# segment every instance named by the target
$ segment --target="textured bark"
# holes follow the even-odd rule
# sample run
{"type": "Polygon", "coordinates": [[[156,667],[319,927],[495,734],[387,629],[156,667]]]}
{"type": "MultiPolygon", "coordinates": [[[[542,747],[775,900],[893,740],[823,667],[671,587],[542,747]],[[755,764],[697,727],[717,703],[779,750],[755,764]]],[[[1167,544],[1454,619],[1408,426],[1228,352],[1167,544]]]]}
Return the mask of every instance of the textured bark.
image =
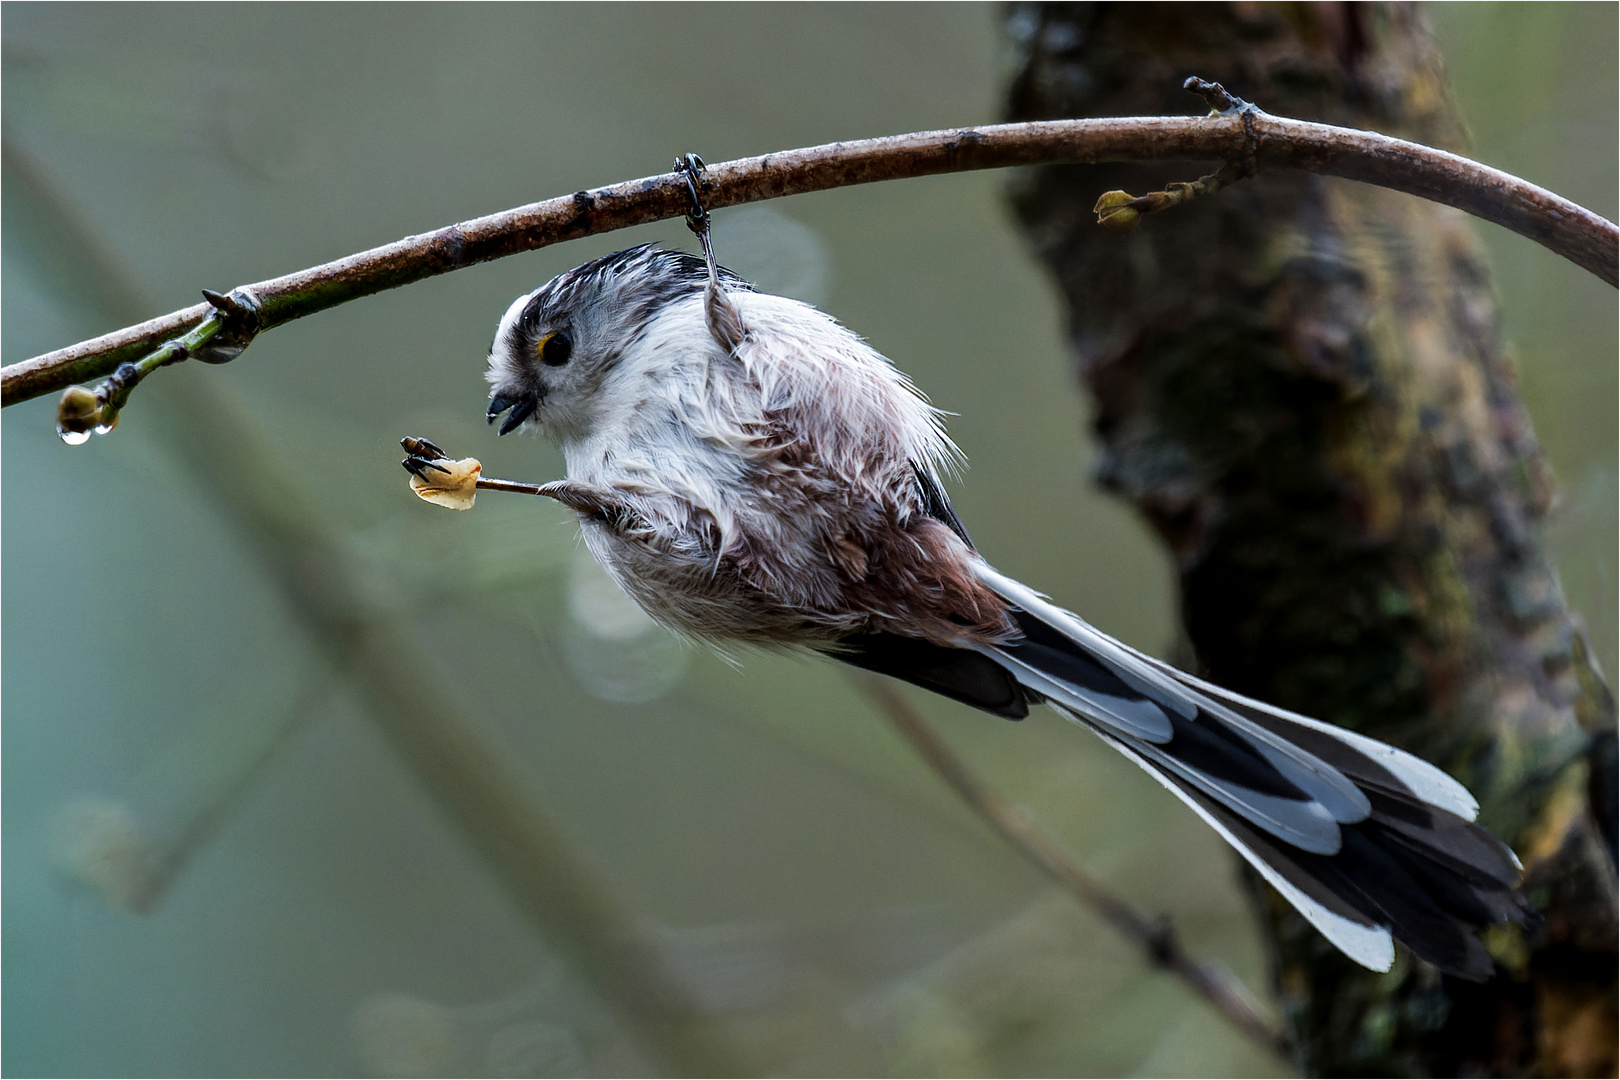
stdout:
{"type": "MultiPolygon", "coordinates": [[[[1067,297],[1076,363],[1095,400],[1101,483],[1138,506],[1171,550],[1179,573],[1184,630],[1202,672],[1222,686],[1374,735],[1443,764],[1481,797],[1483,822],[1511,842],[1527,866],[1526,892],[1545,919],[1532,929],[1494,928],[1486,937],[1499,973],[1483,986],[1447,979],[1403,953],[1387,976],[1347,962],[1264,886],[1254,882],[1279,990],[1305,1072],[1365,1075],[1614,1075],[1616,1064],[1616,920],[1613,848],[1613,699],[1594,669],[1537,533],[1553,490],[1500,337],[1489,272],[1470,224],[1456,211],[1383,190],[1302,173],[1268,173],[1148,220],[1128,237],[1097,228],[1091,205],[1104,190],[1150,191],[1210,170],[1192,161],[1183,165],[1037,166],[1014,180],[1013,198],[1025,232],[1067,297]]],[[[1436,49],[1416,9],[1390,4],[1026,5],[1012,7],[1008,22],[1022,61],[1009,91],[1010,120],[1201,111],[1179,84],[1194,72],[1277,114],[1362,128],[1462,151],[1462,135],[1436,49]]]]}

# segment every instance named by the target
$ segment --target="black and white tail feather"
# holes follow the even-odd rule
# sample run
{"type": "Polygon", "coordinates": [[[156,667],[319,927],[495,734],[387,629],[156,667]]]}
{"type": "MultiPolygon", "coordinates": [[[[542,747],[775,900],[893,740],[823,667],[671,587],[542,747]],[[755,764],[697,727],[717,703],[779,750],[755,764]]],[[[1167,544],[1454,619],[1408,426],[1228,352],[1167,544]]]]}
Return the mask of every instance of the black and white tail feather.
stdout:
{"type": "Polygon", "coordinates": [[[1134,761],[1203,818],[1336,947],[1360,964],[1383,972],[1391,967],[1396,939],[1442,972],[1474,980],[1489,978],[1493,964],[1474,930],[1504,920],[1523,921],[1530,911],[1515,890],[1522,868],[1509,848],[1474,822],[1478,804],[1462,785],[1428,762],[1357,733],[1260,703],[1201,681],[1116,641],[1034,591],[979,562],[980,580],[1013,606],[1022,639],[965,652],[880,633],[847,640],[832,655],[852,664],[892,675],[1001,716],[1022,718],[1030,704],[1046,701],[1134,761]]]}

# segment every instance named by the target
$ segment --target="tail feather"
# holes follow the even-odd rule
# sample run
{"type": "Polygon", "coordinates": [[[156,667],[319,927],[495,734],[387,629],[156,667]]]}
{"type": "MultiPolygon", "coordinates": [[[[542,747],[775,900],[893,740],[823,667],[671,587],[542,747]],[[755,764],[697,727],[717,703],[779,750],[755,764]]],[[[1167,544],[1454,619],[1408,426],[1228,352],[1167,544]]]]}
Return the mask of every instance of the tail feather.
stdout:
{"type": "Polygon", "coordinates": [[[1142,697],[1120,683],[1121,693],[1110,693],[1094,689],[1065,677],[1082,662],[1082,657],[1068,657],[1073,662],[1051,670],[1042,663],[1051,663],[1051,658],[1010,646],[980,645],[975,648],[1011,672],[1019,683],[1064,708],[1087,716],[1091,721],[1123,736],[1147,743],[1167,742],[1174,733],[1169,718],[1155,702],[1142,697]]]}
{"type": "Polygon", "coordinates": [[[1481,886],[1514,887],[1522,875],[1522,869],[1510,849],[1487,831],[1448,812],[1391,792],[1369,789],[1373,807],[1372,820],[1391,836],[1420,851],[1428,858],[1447,865],[1481,886]]]}
{"type": "Polygon", "coordinates": [[[1492,963],[1474,930],[1508,919],[1523,921],[1529,910],[1515,890],[1522,869],[1508,847],[1472,821],[1478,805],[1463,786],[1432,765],[1373,739],[1228,692],[1118,643],[1019,583],[983,566],[979,578],[1011,604],[1024,637],[1017,641],[975,647],[977,654],[997,661],[1016,681],[1093,730],[1192,807],[1334,944],[1355,961],[1385,971],[1393,960],[1392,936],[1443,971],[1470,979],[1488,978],[1492,963]]]}
{"type": "Polygon", "coordinates": [[[1145,745],[1138,748],[1144,757],[1156,767],[1177,777],[1241,817],[1290,844],[1303,850],[1328,855],[1337,853],[1341,844],[1341,831],[1331,814],[1317,802],[1302,795],[1294,798],[1261,794],[1242,786],[1218,779],[1191,767],[1172,754],[1145,745]]]}
{"type": "Polygon", "coordinates": [[[1228,707],[1260,726],[1275,733],[1356,781],[1361,788],[1370,784],[1410,795],[1470,822],[1476,819],[1478,803],[1463,785],[1431,763],[1406,752],[1350,730],[1253,700],[1180,672],[1156,658],[1142,656],[1143,661],[1178,675],[1187,685],[1220,697],[1228,707]]]}
{"type": "Polygon", "coordinates": [[[974,567],[981,581],[1004,599],[1022,609],[1067,644],[1068,652],[1078,647],[1084,655],[1103,665],[1131,690],[1189,719],[1198,716],[1198,701],[1179,677],[1181,673],[1172,668],[1162,670],[1156,665],[1144,663],[1142,655],[1086,623],[1073,613],[1059,607],[1037,592],[979,562],[974,567]]]}
{"type": "Polygon", "coordinates": [[[1279,891],[1301,915],[1350,958],[1374,970],[1388,970],[1393,960],[1392,938],[1397,938],[1421,958],[1448,973],[1475,980],[1488,978],[1492,964],[1471,928],[1518,916],[1519,908],[1511,903],[1490,904],[1481,897],[1501,897],[1500,887],[1482,892],[1423,858],[1402,858],[1401,844],[1362,823],[1341,827],[1341,849],[1329,857],[1280,843],[1224,807],[1172,782],[1166,785],[1220,830],[1227,841],[1279,891]]]}
{"type": "MultiPolygon", "coordinates": [[[[1387,844],[1380,843],[1376,831],[1357,826],[1344,829],[1342,850],[1332,859],[1306,852],[1293,856],[1295,863],[1364,914],[1389,927],[1402,943],[1424,960],[1449,973],[1478,981],[1490,976],[1491,962],[1466,920],[1470,912],[1449,910],[1441,905],[1445,897],[1436,895],[1387,844]]],[[[1456,878],[1446,879],[1452,885],[1460,884],[1456,878]]]]}
{"type": "Polygon", "coordinates": [[[1275,845],[1247,826],[1240,818],[1168,773],[1153,766],[1132,747],[1100,731],[1103,740],[1144,769],[1154,779],[1189,806],[1229,844],[1310,923],[1339,950],[1358,963],[1377,971],[1388,971],[1394,960],[1393,938],[1389,928],[1366,915],[1312,875],[1305,873],[1275,845]]]}

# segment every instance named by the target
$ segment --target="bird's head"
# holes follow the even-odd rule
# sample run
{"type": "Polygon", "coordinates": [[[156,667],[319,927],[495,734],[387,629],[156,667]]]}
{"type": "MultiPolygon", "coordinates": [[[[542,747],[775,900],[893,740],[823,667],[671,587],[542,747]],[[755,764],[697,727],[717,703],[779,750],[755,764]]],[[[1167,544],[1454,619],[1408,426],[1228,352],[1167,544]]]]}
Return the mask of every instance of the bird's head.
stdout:
{"type": "MultiPolygon", "coordinates": [[[[563,273],[531,293],[516,298],[502,318],[490,351],[487,379],[492,388],[487,416],[491,424],[500,419],[500,435],[530,425],[562,439],[589,429],[604,380],[654,317],[670,303],[702,292],[708,275],[702,258],[644,245],[599,258],[563,273]]],[[[728,288],[749,288],[728,271],[723,276],[728,288]]]]}

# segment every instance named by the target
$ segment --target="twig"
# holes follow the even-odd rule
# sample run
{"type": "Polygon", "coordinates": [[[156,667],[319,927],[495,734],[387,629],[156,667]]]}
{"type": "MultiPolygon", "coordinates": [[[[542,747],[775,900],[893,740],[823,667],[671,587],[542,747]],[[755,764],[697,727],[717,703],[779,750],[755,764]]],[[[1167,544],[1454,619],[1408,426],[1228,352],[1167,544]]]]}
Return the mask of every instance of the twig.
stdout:
{"type": "MultiPolygon", "coordinates": [[[[652,942],[550,820],[510,757],[460,706],[437,661],[422,645],[394,593],[330,531],[253,417],[211,380],[180,378],[153,401],[164,415],[163,431],[258,552],[300,623],[320,651],[340,662],[371,719],[417,780],[482,860],[523,917],[603,1002],[610,1006],[655,1062],[677,1076],[753,1075],[757,1072],[717,1022],[694,1002],[656,942],[652,942]]],[[[115,314],[133,293],[71,213],[8,144],[3,158],[29,205],[47,221],[56,252],[71,260],[83,285],[76,294],[81,303],[115,314]]]]}
{"type": "Polygon", "coordinates": [[[330,696],[337,680],[333,671],[326,671],[310,681],[276,725],[270,737],[246,759],[232,762],[228,772],[214,778],[202,800],[189,808],[177,833],[155,853],[157,857],[148,890],[141,898],[142,906],[135,910],[144,912],[155,908],[187,868],[195,856],[211,841],[231,815],[253,790],[282,752],[309,723],[330,696]]]}
{"type": "Polygon", "coordinates": [[[1124,936],[1139,946],[1151,964],[1180,978],[1248,1037],[1289,1061],[1293,1050],[1287,1038],[1263,1017],[1251,992],[1225,968],[1192,958],[1184,951],[1168,919],[1146,917],[1090,876],[1058,842],[984,784],[925,721],[891,681],[865,674],[854,678],[921,756],[991,828],[1124,936]]]}
{"type": "Polygon", "coordinates": [[[480,477],[476,484],[477,488],[532,495],[541,495],[543,485],[522,482],[480,477]]]}
{"type": "Polygon", "coordinates": [[[78,387],[70,387],[59,402],[57,414],[57,431],[70,445],[80,445],[93,433],[108,433],[117,425],[119,414],[137,384],[157,368],[185,360],[202,351],[225,328],[226,314],[217,308],[183,336],[171,339],[137,362],[123,362],[94,392],[78,387]]]}
{"type": "Polygon", "coordinates": [[[1138,197],[1119,190],[1105,192],[1097,201],[1092,211],[1098,215],[1098,223],[1113,232],[1124,234],[1134,231],[1142,215],[1159,212],[1198,198],[1214,195],[1224,187],[1247,176],[1238,166],[1229,165],[1218,171],[1204,176],[1193,182],[1178,182],[1167,185],[1163,190],[1138,197]]]}
{"type": "MultiPolygon", "coordinates": [[[[926,132],[836,143],[716,164],[704,173],[703,198],[710,209],[871,182],[992,168],[1060,162],[1089,163],[1169,159],[1209,160],[1238,165],[1247,173],[1267,169],[1299,169],[1375,184],[1456,207],[1531,238],[1615,285],[1620,257],[1620,232],[1613,223],[1535,185],[1451,153],[1374,133],[1271,116],[1250,105],[1200,117],[1148,117],[1045,121],[926,132]]],[[[241,289],[259,303],[257,329],[262,331],[357,298],[490,260],[583,237],[688,214],[687,176],[671,172],[560,197],[447,227],[241,289]]],[[[8,405],[111,374],[122,363],[135,361],[189,330],[215,310],[201,304],[6,367],[0,374],[0,404],[8,405]]],[[[1207,97],[1213,84],[1192,87],[1207,97]]]]}

